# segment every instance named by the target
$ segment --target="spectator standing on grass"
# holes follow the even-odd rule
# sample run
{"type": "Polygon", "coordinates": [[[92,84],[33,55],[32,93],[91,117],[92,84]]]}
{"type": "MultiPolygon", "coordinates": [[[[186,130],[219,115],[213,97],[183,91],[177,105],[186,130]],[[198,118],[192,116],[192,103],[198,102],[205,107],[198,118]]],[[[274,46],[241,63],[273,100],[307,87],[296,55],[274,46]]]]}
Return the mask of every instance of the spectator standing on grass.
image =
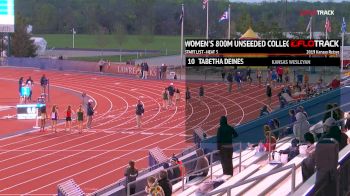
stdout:
{"type": "Polygon", "coordinates": [[[87,129],[91,129],[92,120],[93,120],[94,111],[92,103],[92,101],[89,101],[87,107],[87,129]]]}
{"type": "Polygon", "coordinates": [[[58,118],[59,120],[58,107],[59,106],[53,105],[51,113],[52,127],[51,125],[52,129],[52,132],[53,130],[56,134],[57,132],[57,127],[56,129],[58,118]]]}
{"type": "Polygon", "coordinates": [[[41,126],[40,131],[44,132],[45,130],[46,121],[47,117],[46,104],[45,104],[41,107],[40,108],[41,117],[40,121],[41,119],[41,124],[40,124],[41,126]]]}
{"type": "Polygon", "coordinates": [[[220,127],[218,128],[217,135],[217,149],[221,152],[219,152],[221,164],[223,169],[223,174],[226,175],[233,175],[232,155],[233,151],[232,142],[233,138],[238,136],[234,128],[228,125],[226,116],[222,116],[220,119],[220,127]]]}
{"type": "Polygon", "coordinates": [[[266,93],[268,106],[271,106],[271,101],[272,93],[272,89],[269,83],[268,82],[266,89],[266,93]]]}
{"type": "Polygon", "coordinates": [[[147,178],[147,184],[145,188],[145,192],[149,194],[151,196],[165,196],[164,190],[163,190],[161,186],[160,187],[158,183],[157,182],[155,177],[151,176],[147,178]]]}
{"type": "Polygon", "coordinates": [[[228,86],[228,91],[229,93],[232,92],[232,86],[233,80],[233,76],[232,72],[229,72],[227,76],[228,86]]]}
{"type": "Polygon", "coordinates": [[[172,185],[170,181],[169,182],[168,174],[166,170],[161,170],[159,174],[159,178],[158,182],[159,186],[163,189],[165,196],[171,196],[172,194],[172,185]]]}
{"type": "Polygon", "coordinates": [[[166,75],[167,67],[165,64],[162,64],[161,69],[161,77],[163,80],[166,79],[166,75]]]}
{"type": "Polygon", "coordinates": [[[144,113],[144,107],[141,101],[142,100],[138,100],[138,102],[136,108],[136,117],[137,127],[140,128],[141,128],[142,121],[142,117],[144,113]]]}
{"type": "Polygon", "coordinates": [[[169,97],[168,89],[166,88],[165,88],[162,93],[163,107],[163,109],[168,109],[169,97]]]}
{"type": "Polygon", "coordinates": [[[46,91],[46,87],[48,83],[48,81],[45,75],[44,73],[40,80],[41,89],[41,93],[44,93],[45,95],[46,91]]]}
{"type": "MultiPolygon", "coordinates": [[[[126,169],[124,173],[124,175],[126,178],[126,187],[128,187],[128,184],[135,181],[138,176],[138,171],[135,166],[135,162],[133,161],[129,161],[129,165],[126,169]]],[[[136,192],[136,185],[135,183],[130,185],[130,194],[135,194],[136,192]]]]}
{"type": "Polygon", "coordinates": [[[98,63],[100,73],[104,72],[103,71],[103,66],[104,66],[106,62],[102,59],[100,59],[100,61],[98,63]]]}
{"type": "Polygon", "coordinates": [[[79,133],[82,133],[83,127],[84,115],[84,111],[82,107],[82,105],[80,105],[77,111],[77,117],[78,129],[79,133]]]}
{"type": "Polygon", "coordinates": [[[141,68],[141,79],[145,78],[144,77],[144,76],[145,62],[142,62],[140,66],[141,68]]]}

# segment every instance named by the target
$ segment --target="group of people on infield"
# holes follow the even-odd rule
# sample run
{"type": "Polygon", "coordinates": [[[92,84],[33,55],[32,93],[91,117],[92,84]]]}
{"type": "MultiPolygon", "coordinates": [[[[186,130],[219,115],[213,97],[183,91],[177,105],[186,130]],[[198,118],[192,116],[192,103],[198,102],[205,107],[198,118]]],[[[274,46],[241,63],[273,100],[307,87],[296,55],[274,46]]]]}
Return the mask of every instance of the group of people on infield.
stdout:
{"type": "MultiPolygon", "coordinates": [[[[85,118],[87,118],[86,129],[90,129],[94,113],[93,102],[89,101],[87,105],[86,115],[84,108],[83,110],[83,105],[79,105],[75,112],[74,111],[71,106],[72,105],[68,105],[64,113],[66,115],[64,116],[65,122],[65,126],[64,130],[67,131],[67,128],[70,132],[72,129],[72,123],[74,115],[77,123],[77,129],[81,134],[83,131],[83,124],[85,120],[85,118]]],[[[60,118],[59,112],[59,108],[57,105],[53,105],[50,111],[47,111],[46,105],[43,105],[40,109],[40,132],[44,132],[45,131],[46,121],[47,119],[51,119],[51,130],[56,133],[57,133],[57,124],[60,118]]]]}

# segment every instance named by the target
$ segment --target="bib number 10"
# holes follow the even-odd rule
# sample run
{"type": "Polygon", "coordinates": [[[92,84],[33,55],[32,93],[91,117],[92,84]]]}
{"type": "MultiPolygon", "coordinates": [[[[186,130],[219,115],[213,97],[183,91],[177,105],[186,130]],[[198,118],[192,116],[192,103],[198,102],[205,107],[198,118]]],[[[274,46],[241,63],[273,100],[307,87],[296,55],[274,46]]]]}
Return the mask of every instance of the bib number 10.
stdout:
{"type": "Polygon", "coordinates": [[[194,65],[195,63],[195,59],[193,58],[188,58],[187,60],[187,64],[190,65],[194,65]]]}

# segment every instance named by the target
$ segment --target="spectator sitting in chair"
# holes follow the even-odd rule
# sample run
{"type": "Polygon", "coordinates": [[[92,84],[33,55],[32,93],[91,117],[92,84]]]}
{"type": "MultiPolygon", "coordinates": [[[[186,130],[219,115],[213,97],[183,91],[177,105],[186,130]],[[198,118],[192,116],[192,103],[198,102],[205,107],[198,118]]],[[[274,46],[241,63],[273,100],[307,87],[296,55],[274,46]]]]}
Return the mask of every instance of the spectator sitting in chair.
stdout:
{"type": "Polygon", "coordinates": [[[347,142],[348,138],[346,134],[342,132],[339,128],[339,126],[337,126],[336,121],[334,118],[331,117],[327,119],[324,124],[324,128],[325,134],[322,139],[325,138],[332,138],[336,140],[339,144],[339,151],[344,148],[347,144],[347,142]]]}
{"type": "Polygon", "coordinates": [[[177,159],[178,158],[174,157],[170,160],[170,167],[173,169],[170,169],[169,175],[169,179],[174,181],[173,182],[174,184],[180,181],[181,180],[180,177],[182,176],[180,167],[182,166],[179,163],[178,165],[177,159]],[[175,178],[177,180],[174,180],[175,178]]]}
{"type": "Polygon", "coordinates": [[[312,176],[315,171],[315,159],[314,155],[315,149],[315,142],[313,134],[309,132],[308,132],[304,134],[304,139],[306,143],[307,146],[306,153],[307,158],[304,159],[301,164],[303,181],[305,181],[310,177],[312,176]]]}
{"type": "Polygon", "coordinates": [[[203,156],[204,154],[203,148],[202,150],[201,148],[196,150],[197,158],[199,157],[201,158],[197,159],[196,164],[194,171],[191,172],[189,172],[193,174],[189,177],[189,181],[197,177],[201,177],[202,176],[204,177],[208,175],[209,169],[209,162],[206,156],[203,156]]]}
{"type": "Polygon", "coordinates": [[[339,81],[338,76],[335,76],[335,77],[329,85],[329,86],[331,89],[335,89],[340,87],[340,79],[339,81]]]}
{"type": "Polygon", "coordinates": [[[298,155],[299,155],[299,150],[298,148],[299,140],[295,139],[294,138],[291,142],[291,147],[287,148],[289,149],[284,150],[280,150],[279,153],[284,154],[288,154],[288,161],[292,160],[292,159],[298,155]]]}

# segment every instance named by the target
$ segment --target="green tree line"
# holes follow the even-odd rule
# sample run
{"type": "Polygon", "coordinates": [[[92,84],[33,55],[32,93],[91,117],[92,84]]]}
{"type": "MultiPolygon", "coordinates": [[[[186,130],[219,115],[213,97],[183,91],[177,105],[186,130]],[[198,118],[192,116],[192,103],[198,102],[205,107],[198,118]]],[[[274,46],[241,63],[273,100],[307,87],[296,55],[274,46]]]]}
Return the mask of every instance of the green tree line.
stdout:
{"type": "MultiPolygon", "coordinates": [[[[206,11],[202,7],[202,0],[16,0],[15,5],[16,13],[19,13],[29,24],[33,25],[33,32],[37,34],[56,33],[71,33],[71,29],[75,28],[78,33],[83,34],[90,34],[97,33],[110,34],[115,33],[121,35],[124,33],[128,34],[159,35],[178,35],[180,31],[179,17],[181,12],[181,4],[185,4],[185,16],[184,31],[185,35],[201,36],[205,35],[206,23],[206,11]]],[[[309,20],[309,16],[300,16],[300,11],[304,10],[323,9],[331,9],[335,10],[335,15],[330,17],[332,28],[332,32],[329,38],[336,38],[340,31],[342,17],[346,17],[348,24],[350,19],[350,2],[335,3],[330,1],[328,2],[317,2],[287,1],[284,0],[276,2],[264,1],[266,2],[252,4],[231,2],[231,32],[233,36],[237,32],[243,32],[251,25],[255,31],[262,33],[267,38],[278,36],[278,32],[284,31],[291,32],[304,32],[309,20]]],[[[210,30],[209,34],[211,38],[224,38],[227,34],[227,21],[218,23],[218,21],[223,12],[228,8],[229,0],[210,0],[209,22],[210,30]]],[[[315,16],[313,19],[313,31],[324,31],[325,16],[315,16]]]]}

